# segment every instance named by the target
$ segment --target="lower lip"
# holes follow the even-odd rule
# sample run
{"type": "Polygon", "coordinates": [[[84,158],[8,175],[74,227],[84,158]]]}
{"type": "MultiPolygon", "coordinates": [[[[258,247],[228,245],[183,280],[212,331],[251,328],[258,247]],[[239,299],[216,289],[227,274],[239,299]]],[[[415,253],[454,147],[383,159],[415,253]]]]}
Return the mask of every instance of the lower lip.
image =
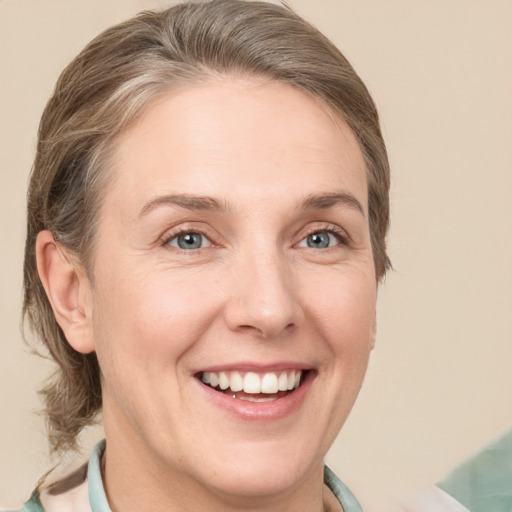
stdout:
{"type": "Polygon", "coordinates": [[[213,402],[216,406],[243,420],[255,422],[267,422],[280,420],[298,411],[301,407],[310,388],[315,376],[313,371],[308,371],[306,377],[300,386],[284,397],[268,402],[251,402],[235,398],[228,394],[224,394],[215,390],[196,379],[199,386],[206,394],[209,400],[213,402]]]}

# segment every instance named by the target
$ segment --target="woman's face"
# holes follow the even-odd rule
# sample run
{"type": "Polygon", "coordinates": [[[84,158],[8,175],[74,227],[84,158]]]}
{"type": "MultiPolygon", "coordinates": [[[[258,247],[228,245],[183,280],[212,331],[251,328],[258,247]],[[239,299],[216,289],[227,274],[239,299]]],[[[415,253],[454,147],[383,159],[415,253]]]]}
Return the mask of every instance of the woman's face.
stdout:
{"type": "Polygon", "coordinates": [[[228,78],[171,92],[158,100],[119,139],[113,157],[115,180],[106,194],[100,216],[93,274],[93,334],[90,346],[97,352],[103,376],[104,419],[109,453],[122,453],[135,472],[172,475],[184,490],[198,488],[232,496],[259,496],[290,491],[320,478],[323,458],[348,415],[362,382],[374,340],[376,284],[368,222],[367,187],[363,158],[353,134],[344,122],[331,116],[310,97],[286,84],[270,81],[228,78]]]}

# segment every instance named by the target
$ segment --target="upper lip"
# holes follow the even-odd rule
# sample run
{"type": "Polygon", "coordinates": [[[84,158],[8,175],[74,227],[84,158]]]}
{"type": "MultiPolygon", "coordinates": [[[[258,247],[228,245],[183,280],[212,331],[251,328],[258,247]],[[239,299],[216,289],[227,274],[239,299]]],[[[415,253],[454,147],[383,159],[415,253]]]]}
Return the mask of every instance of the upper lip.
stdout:
{"type": "Polygon", "coordinates": [[[262,373],[275,372],[289,370],[301,370],[305,371],[314,369],[312,365],[300,362],[286,361],[270,363],[255,363],[253,362],[249,363],[245,362],[235,363],[227,363],[215,365],[210,365],[206,367],[202,367],[192,372],[194,375],[206,372],[236,371],[262,373]]]}

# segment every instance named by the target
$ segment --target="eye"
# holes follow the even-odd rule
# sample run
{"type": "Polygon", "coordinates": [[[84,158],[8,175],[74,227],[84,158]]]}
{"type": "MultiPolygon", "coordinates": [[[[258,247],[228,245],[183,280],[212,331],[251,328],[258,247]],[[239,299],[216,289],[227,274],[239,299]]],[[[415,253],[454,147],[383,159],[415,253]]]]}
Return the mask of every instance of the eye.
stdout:
{"type": "Polygon", "coordinates": [[[317,249],[324,249],[340,244],[340,236],[330,231],[324,230],[322,231],[318,231],[311,233],[304,238],[298,245],[300,247],[307,247],[317,249]]]}
{"type": "Polygon", "coordinates": [[[212,245],[211,241],[204,235],[202,233],[189,231],[191,232],[183,232],[176,235],[169,239],[165,244],[184,250],[194,250],[203,248],[208,247],[212,245]]]}

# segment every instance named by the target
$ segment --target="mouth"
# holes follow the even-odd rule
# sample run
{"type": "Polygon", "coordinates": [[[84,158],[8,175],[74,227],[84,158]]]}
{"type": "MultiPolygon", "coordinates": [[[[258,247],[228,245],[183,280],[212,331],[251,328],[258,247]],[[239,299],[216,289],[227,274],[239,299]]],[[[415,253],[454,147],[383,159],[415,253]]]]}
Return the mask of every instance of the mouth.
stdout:
{"type": "Polygon", "coordinates": [[[270,402],[278,400],[289,395],[299,388],[303,383],[308,373],[307,370],[289,369],[276,372],[262,372],[226,371],[212,372],[206,371],[198,373],[196,376],[203,384],[222,394],[230,396],[234,399],[242,400],[248,402],[270,402]]]}

